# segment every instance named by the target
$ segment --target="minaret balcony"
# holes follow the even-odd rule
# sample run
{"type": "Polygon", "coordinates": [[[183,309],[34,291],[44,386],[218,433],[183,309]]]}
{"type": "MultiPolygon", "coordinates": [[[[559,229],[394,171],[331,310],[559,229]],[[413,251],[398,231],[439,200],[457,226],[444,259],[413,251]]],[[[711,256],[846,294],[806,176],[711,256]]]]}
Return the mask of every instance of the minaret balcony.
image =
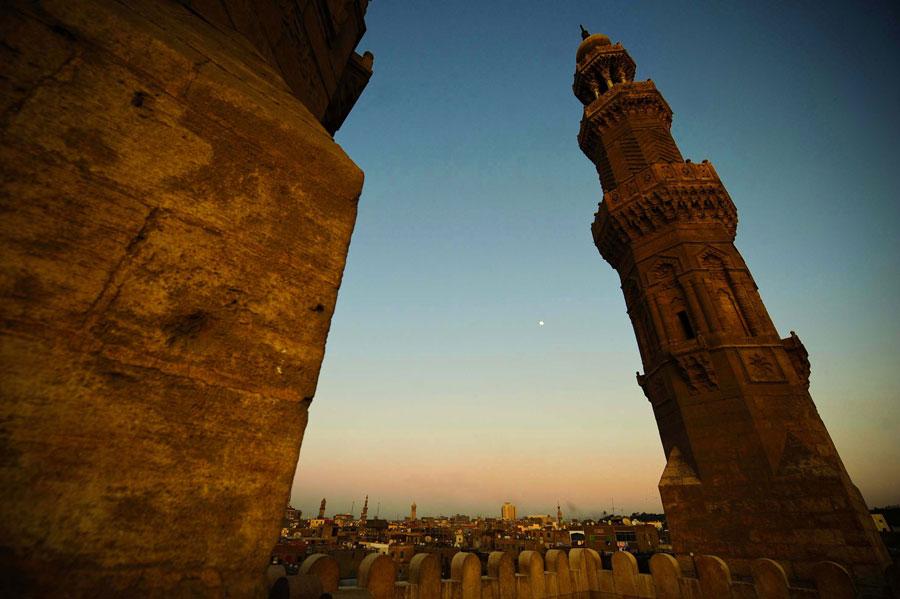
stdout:
{"type": "Polygon", "coordinates": [[[620,44],[611,45],[607,37],[600,35],[594,35],[584,41],[579,48],[577,59],[577,65],[573,85],[573,92],[584,105],[589,104],[618,85],[633,81],[636,70],[636,66],[633,60],[620,44]]]}
{"type": "Polygon", "coordinates": [[[711,164],[705,160],[702,164],[689,163],[656,163],[627,179],[615,189],[604,194],[592,226],[595,243],[605,259],[616,265],[633,244],[677,224],[719,223],[730,241],[735,237],[738,218],[735,206],[711,164]]]}

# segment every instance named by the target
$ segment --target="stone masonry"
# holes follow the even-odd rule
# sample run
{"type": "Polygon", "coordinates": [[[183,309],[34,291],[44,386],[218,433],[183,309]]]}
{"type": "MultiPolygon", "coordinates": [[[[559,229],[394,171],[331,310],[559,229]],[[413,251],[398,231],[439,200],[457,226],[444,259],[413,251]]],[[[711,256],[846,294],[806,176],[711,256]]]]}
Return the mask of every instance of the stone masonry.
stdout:
{"type": "Polygon", "coordinates": [[[252,596],[266,593],[265,569],[270,550],[277,541],[354,224],[364,176],[331,138],[369,79],[372,56],[353,52],[364,29],[365,0],[204,0],[197,2],[24,0],[2,3],[0,186],[0,357],[0,596],[252,596]]]}
{"type": "Polygon", "coordinates": [[[289,575],[281,565],[269,566],[270,597],[274,599],[319,599],[324,592],[337,599],[726,599],[853,599],[858,596],[852,579],[846,570],[834,562],[816,563],[812,571],[812,578],[801,586],[788,579],[784,570],[776,561],[764,558],[753,560],[748,580],[734,580],[726,562],[715,556],[699,555],[694,557],[695,576],[682,574],[676,558],[660,552],[649,558],[648,573],[641,573],[634,554],[617,551],[610,556],[610,568],[604,567],[600,555],[592,549],[575,548],[570,550],[551,549],[544,555],[536,551],[524,551],[518,554],[498,551],[483,556],[461,551],[453,555],[448,579],[442,579],[440,561],[435,554],[419,553],[412,557],[408,580],[399,580],[396,564],[386,555],[371,553],[362,560],[355,575],[356,586],[340,586],[337,561],[329,555],[315,554],[306,558],[295,575],[289,575]]]}
{"type": "Polygon", "coordinates": [[[808,392],[810,365],[805,348],[794,333],[782,340],[770,319],[749,270],[733,243],[737,224],[736,209],[712,165],[684,160],[670,133],[672,111],[651,80],[634,81],[635,64],[624,48],[603,35],[590,35],[579,45],[573,91],[585,106],[579,137],[580,148],[596,166],[604,192],[592,229],[600,254],[619,272],[628,312],[637,338],[644,370],[637,380],[653,407],[667,461],[659,486],[676,554],[714,554],[724,559],[738,573],[749,576],[754,558],[769,557],[781,563],[790,575],[810,580],[814,563],[827,559],[845,566],[864,585],[880,586],[889,558],[869,516],[863,498],[850,479],[808,392]]]}

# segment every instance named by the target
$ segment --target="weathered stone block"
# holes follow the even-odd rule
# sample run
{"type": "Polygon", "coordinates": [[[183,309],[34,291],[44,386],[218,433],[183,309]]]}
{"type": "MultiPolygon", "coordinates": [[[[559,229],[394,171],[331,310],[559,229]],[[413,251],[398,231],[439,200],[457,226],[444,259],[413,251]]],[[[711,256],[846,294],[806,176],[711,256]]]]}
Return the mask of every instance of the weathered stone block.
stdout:
{"type": "Polygon", "coordinates": [[[0,282],[2,390],[0,488],[0,565],[9,590],[37,595],[55,592],[61,578],[70,597],[118,593],[178,596],[263,593],[265,566],[278,532],[322,358],[362,186],[362,174],[246,38],[212,26],[178,4],[148,1],[122,3],[100,0],[72,3],[50,0],[39,4],[16,2],[2,8],[3,108],[0,151],[0,282]]]}

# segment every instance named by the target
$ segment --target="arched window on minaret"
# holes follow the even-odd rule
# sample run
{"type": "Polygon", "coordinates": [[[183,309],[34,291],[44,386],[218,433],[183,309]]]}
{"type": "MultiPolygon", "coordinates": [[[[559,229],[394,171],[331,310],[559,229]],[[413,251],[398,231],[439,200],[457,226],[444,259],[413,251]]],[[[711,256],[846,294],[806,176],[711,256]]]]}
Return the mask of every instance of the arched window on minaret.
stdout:
{"type": "Polygon", "coordinates": [[[684,300],[679,296],[671,301],[670,308],[675,320],[677,321],[676,326],[682,337],[682,340],[691,340],[696,338],[696,330],[690,317],[684,300]]]}

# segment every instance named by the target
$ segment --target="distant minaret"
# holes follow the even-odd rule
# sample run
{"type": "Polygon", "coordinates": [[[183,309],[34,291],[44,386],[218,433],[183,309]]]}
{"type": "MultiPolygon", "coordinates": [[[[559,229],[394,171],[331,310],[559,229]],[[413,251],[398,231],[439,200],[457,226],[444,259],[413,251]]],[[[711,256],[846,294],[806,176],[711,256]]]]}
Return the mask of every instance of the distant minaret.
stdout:
{"type": "Polygon", "coordinates": [[[411,521],[415,521],[417,518],[417,506],[415,502],[413,502],[411,506],[411,510],[410,519],[411,521]]]}
{"type": "Polygon", "coordinates": [[[364,528],[367,520],[368,508],[368,495],[366,495],[363,508],[361,514],[360,521],[363,528],[364,528]]]}
{"type": "Polygon", "coordinates": [[[324,519],[325,515],[326,505],[326,500],[324,497],[321,501],[318,514],[318,519],[324,519]]]}
{"type": "Polygon", "coordinates": [[[557,522],[561,527],[562,521],[562,515],[561,508],[559,503],[558,501],[557,510],[557,522]]]}

